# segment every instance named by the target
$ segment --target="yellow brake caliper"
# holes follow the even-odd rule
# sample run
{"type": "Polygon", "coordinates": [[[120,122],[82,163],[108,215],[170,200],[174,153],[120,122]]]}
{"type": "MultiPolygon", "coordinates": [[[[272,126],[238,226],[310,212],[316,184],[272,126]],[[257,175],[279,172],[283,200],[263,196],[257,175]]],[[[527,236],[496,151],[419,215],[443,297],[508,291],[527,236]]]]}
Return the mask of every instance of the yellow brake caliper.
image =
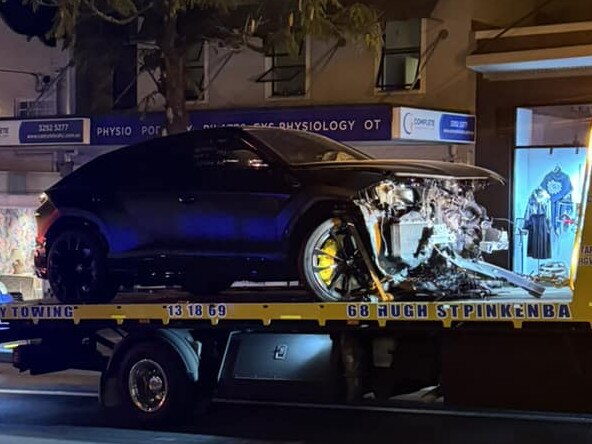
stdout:
{"type": "Polygon", "coordinates": [[[334,239],[327,239],[321,248],[322,252],[327,254],[318,254],[318,260],[317,265],[319,268],[318,275],[323,281],[327,285],[329,285],[335,271],[335,259],[333,258],[337,256],[337,245],[334,239]]]}

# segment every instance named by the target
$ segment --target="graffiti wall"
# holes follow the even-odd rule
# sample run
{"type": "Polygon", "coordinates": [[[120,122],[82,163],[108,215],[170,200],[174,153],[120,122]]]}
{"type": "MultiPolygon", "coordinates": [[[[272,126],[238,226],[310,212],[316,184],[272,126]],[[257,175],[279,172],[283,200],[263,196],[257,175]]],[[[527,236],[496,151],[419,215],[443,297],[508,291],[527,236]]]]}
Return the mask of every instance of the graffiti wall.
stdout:
{"type": "Polygon", "coordinates": [[[34,213],[34,209],[12,208],[0,208],[0,274],[28,274],[33,273],[33,252],[35,245],[35,237],[36,229],[34,213]]]}

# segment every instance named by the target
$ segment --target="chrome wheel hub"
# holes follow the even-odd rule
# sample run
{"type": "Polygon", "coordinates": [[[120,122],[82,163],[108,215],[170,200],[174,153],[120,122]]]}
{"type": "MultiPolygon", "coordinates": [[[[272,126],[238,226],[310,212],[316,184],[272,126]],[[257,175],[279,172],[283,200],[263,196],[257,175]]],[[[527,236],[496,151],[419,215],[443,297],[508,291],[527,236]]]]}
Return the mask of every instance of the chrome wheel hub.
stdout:
{"type": "Polygon", "coordinates": [[[128,380],[128,387],[131,399],[135,406],[144,412],[151,413],[155,412],[162,408],[167,398],[168,390],[168,383],[165,372],[158,363],[150,359],[142,359],[134,364],[130,370],[128,380]]]}

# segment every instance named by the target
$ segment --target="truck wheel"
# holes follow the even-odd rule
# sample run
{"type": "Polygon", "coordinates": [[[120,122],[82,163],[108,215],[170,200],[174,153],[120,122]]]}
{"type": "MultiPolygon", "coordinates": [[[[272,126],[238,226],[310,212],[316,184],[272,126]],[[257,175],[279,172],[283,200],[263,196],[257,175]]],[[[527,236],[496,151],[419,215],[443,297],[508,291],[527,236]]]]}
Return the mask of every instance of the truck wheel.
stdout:
{"type": "Polygon", "coordinates": [[[59,234],[51,244],[48,256],[48,278],[52,292],[61,303],[106,303],[113,299],[117,291],[117,285],[109,274],[107,263],[107,252],[99,237],[90,230],[80,229],[73,229],[59,234]]]}
{"type": "Polygon", "coordinates": [[[197,385],[191,380],[181,359],[170,347],[163,343],[153,342],[135,345],[127,352],[120,365],[118,381],[123,398],[120,406],[125,417],[133,422],[148,425],[155,425],[181,420],[193,410],[193,402],[196,396],[197,385]]]}

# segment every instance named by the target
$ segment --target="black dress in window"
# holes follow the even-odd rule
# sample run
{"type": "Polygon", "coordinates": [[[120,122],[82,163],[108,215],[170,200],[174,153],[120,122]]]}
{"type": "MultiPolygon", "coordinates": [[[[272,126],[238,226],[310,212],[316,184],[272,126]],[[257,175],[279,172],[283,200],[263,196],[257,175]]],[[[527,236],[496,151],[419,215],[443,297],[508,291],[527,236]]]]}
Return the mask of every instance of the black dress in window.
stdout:
{"type": "Polygon", "coordinates": [[[527,256],[536,259],[547,259],[551,258],[551,220],[551,199],[549,194],[543,188],[538,188],[530,195],[525,214],[525,218],[524,229],[528,231],[527,250],[527,256]]]}

